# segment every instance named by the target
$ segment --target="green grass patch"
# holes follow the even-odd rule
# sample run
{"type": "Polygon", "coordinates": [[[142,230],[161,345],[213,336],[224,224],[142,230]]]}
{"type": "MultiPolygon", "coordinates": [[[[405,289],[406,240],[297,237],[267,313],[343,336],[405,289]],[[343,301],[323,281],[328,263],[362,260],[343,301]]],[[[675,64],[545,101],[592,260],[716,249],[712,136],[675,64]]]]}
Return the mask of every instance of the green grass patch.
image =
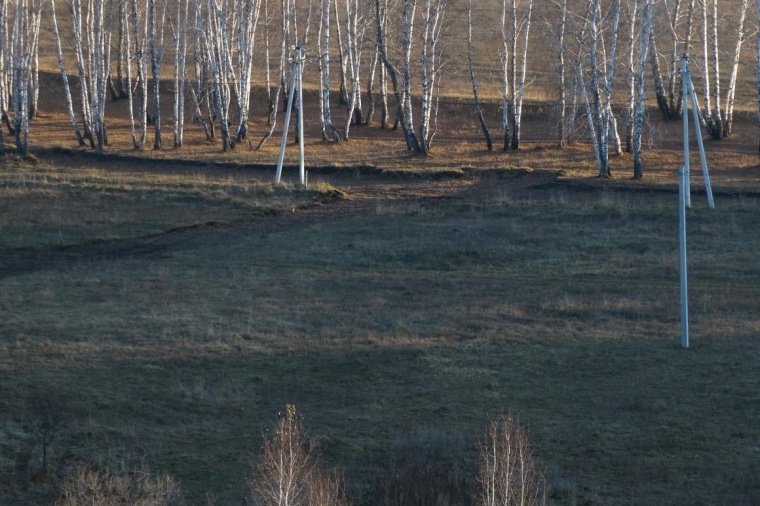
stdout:
{"type": "Polygon", "coordinates": [[[178,228],[210,223],[225,223],[303,205],[320,198],[333,189],[322,185],[307,189],[298,189],[289,184],[278,187],[253,179],[203,174],[171,174],[115,172],[104,169],[61,169],[45,167],[8,168],[0,173],[0,248],[42,248],[54,246],[68,246],[86,242],[132,238],[160,233],[178,228]]]}
{"type": "MultiPolygon", "coordinates": [[[[548,469],[556,504],[633,504],[750,503],[759,499],[760,383],[756,358],[760,353],[760,265],[752,258],[760,245],[756,203],[722,202],[714,212],[698,208],[689,213],[692,349],[679,349],[676,207],[640,207],[608,196],[586,204],[509,202],[378,213],[259,235],[246,235],[153,259],[118,260],[30,273],[0,280],[0,423],[0,473],[5,479],[1,495],[32,501],[53,496],[53,485],[32,480],[25,489],[13,484],[19,455],[39,456],[39,436],[29,426],[35,416],[30,399],[40,396],[68,399],[69,422],[52,445],[51,462],[58,466],[77,460],[138,462],[143,457],[154,471],[176,474],[193,504],[204,504],[207,491],[224,504],[241,503],[261,435],[287,403],[296,404],[312,434],[319,438],[328,464],[345,468],[357,504],[373,504],[373,481],[397,438],[424,429],[461,433],[474,444],[492,414],[513,409],[528,426],[538,458],[548,469]]],[[[471,452],[459,456],[472,465],[471,452]]]]}

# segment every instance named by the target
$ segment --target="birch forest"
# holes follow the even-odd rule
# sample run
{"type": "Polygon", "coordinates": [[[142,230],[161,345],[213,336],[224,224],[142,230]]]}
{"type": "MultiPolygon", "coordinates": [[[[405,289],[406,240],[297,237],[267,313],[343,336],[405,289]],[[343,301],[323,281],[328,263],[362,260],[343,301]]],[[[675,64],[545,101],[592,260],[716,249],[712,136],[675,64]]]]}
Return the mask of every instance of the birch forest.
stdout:
{"type": "Polygon", "coordinates": [[[352,138],[355,126],[396,130],[410,152],[426,156],[462,132],[440,132],[439,117],[443,105],[454,98],[469,102],[471,138],[488,149],[513,150],[522,148],[523,122],[541,121],[547,140],[561,148],[573,143],[587,144],[602,178],[610,175],[609,159],[630,153],[632,176],[643,177],[642,158],[653,123],[679,120],[683,115],[680,58],[688,57],[705,135],[717,141],[732,136],[739,83],[752,81],[752,100],[760,99],[760,34],[756,31],[760,7],[744,0],[372,0],[0,0],[0,148],[25,156],[39,115],[40,72],[58,73],[61,110],[71,128],[72,145],[99,151],[109,149],[109,125],[127,123],[133,149],[182,149],[186,130],[192,129],[221,150],[261,149],[277,130],[289,95],[294,47],[304,47],[304,105],[304,121],[326,143],[340,144],[352,138]],[[531,105],[549,105],[555,113],[533,118],[531,105]],[[266,110],[266,117],[252,126],[251,110],[266,110]],[[109,111],[117,100],[123,103],[118,113],[109,111]],[[756,48],[746,48],[750,37],[757,37],[756,48]],[[42,68],[40,61],[55,62],[42,68]]]}

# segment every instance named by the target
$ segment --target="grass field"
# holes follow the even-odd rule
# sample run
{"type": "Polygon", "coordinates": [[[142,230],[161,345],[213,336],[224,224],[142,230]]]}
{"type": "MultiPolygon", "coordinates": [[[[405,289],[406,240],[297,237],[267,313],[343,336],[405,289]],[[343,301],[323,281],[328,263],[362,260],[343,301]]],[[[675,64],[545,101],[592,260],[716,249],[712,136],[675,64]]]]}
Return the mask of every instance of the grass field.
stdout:
{"type": "Polygon", "coordinates": [[[718,194],[716,211],[708,211],[698,195],[689,214],[692,349],[679,349],[676,195],[667,188],[600,188],[563,177],[547,185],[538,171],[470,171],[459,177],[391,179],[357,175],[321,175],[326,193],[334,193],[328,181],[344,192],[340,201],[283,212],[283,204],[318,198],[321,192],[265,191],[258,175],[228,171],[187,180],[167,173],[137,180],[121,169],[93,169],[77,173],[36,167],[3,174],[3,200],[25,227],[3,232],[0,263],[21,266],[17,246],[32,247],[43,259],[25,269],[2,271],[0,298],[0,467],[2,504],[38,504],[52,499],[64,467],[82,461],[131,467],[143,460],[155,471],[177,476],[191,504],[204,504],[208,492],[221,504],[241,504],[262,434],[288,402],[297,406],[310,433],[318,438],[328,464],[345,470],[356,504],[374,504],[374,485],[395,442],[419,431],[459,434],[466,443],[451,457],[471,470],[475,443],[491,416],[512,409],[528,425],[536,454],[549,475],[555,504],[752,504],[760,500],[760,376],[757,368],[760,295],[756,193],[718,194]],[[34,217],[57,209],[67,237],[133,245],[133,255],[87,257],[88,245],[80,246],[75,260],[34,217]],[[50,473],[38,473],[42,438],[34,429],[41,405],[51,407],[67,421],[50,446],[50,473]],[[168,238],[160,249],[139,249],[140,235],[213,220],[229,223],[224,227],[181,231],[184,243],[168,238]],[[173,213],[175,199],[188,199],[184,213],[173,213]],[[78,216],[125,216],[92,223],[78,216]],[[31,472],[25,479],[17,471],[24,458],[31,472]]]}
{"type": "MultiPolygon", "coordinates": [[[[293,185],[296,148],[288,145],[284,186],[271,186],[281,130],[259,152],[244,143],[226,154],[205,139],[197,123],[188,122],[182,149],[132,150],[125,101],[107,102],[110,144],[103,155],[75,147],[51,51],[44,53],[40,113],[30,126],[30,158],[0,157],[0,505],[36,505],[54,502],[67,469],[83,463],[121,471],[147,464],[154,473],[169,473],[179,480],[188,504],[244,505],[261,438],[287,404],[294,404],[329,466],[343,470],[355,505],[381,504],[382,482],[404,458],[435,458],[463,473],[470,492],[474,485],[476,444],[492,417],[513,410],[528,428],[536,457],[548,476],[552,504],[566,505],[760,504],[760,266],[758,262],[760,197],[754,57],[748,47],[743,51],[734,135],[705,144],[718,208],[707,210],[700,175],[694,170],[694,207],[688,213],[692,348],[680,349],[676,169],[681,162],[681,123],[664,123],[652,107],[645,134],[644,181],[633,181],[630,155],[611,157],[611,179],[600,179],[580,116],[576,144],[556,149],[550,1],[537,2],[534,31],[521,150],[486,152],[474,117],[464,59],[463,4],[451,4],[439,128],[430,157],[410,157],[399,132],[355,125],[349,142],[329,144],[319,140],[313,66],[307,69],[304,127],[310,188],[293,185]]],[[[500,104],[493,50],[495,5],[476,1],[476,58],[486,118],[496,138],[500,104]]],[[[257,74],[249,119],[253,144],[268,127],[262,77],[257,74]]],[[[163,82],[164,145],[170,145],[171,85],[163,82]]],[[[724,30],[721,47],[732,48],[733,30],[724,30]]],[[[336,108],[336,122],[343,123],[343,107],[336,108]]]]}

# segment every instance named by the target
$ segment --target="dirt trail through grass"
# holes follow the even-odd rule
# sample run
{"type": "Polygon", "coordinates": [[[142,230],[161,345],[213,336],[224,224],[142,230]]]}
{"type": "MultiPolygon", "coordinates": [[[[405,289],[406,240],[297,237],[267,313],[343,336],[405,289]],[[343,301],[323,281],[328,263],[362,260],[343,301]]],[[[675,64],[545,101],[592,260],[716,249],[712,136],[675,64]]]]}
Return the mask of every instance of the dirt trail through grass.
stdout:
{"type": "MultiPolygon", "coordinates": [[[[528,190],[555,184],[558,172],[517,170],[481,172],[457,172],[441,174],[393,173],[363,175],[360,170],[319,171],[315,179],[339,188],[340,192],[324,195],[317,201],[293,208],[289,211],[276,211],[226,223],[210,222],[172,229],[162,233],[133,238],[89,242],[62,247],[32,248],[20,248],[0,250],[0,278],[38,270],[64,268],[68,265],[105,260],[151,258],[161,258],[172,252],[206,245],[235,241],[236,237],[269,234],[331,222],[362,214],[391,211],[405,211],[450,205],[475,206],[487,199],[518,198],[528,190]]],[[[138,169],[147,173],[188,170],[186,166],[161,164],[141,164],[138,169]]],[[[268,178],[262,169],[248,170],[220,169],[229,171],[231,178],[268,178]]]]}

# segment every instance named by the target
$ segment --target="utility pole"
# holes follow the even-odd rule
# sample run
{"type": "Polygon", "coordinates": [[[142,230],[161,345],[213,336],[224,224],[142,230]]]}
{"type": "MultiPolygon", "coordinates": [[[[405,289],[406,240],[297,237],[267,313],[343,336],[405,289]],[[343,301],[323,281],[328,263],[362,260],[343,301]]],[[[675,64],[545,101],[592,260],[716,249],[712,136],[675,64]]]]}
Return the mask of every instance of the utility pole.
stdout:
{"type": "Polygon", "coordinates": [[[274,185],[279,185],[281,178],[285,149],[287,142],[288,132],[290,119],[293,106],[294,96],[297,90],[298,96],[298,131],[299,153],[299,183],[303,186],[307,186],[306,174],[304,166],[303,114],[302,74],[303,66],[303,57],[302,48],[299,46],[295,48],[295,58],[290,59],[291,67],[288,101],[280,149],[278,157],[274,185]]]}
{"type": "Polygon", "coordinates": [[[681,348],[689,348],[687,269],[686,236],[686,208],[691,206],[690,193],[689,139],[688,102],[691,101],[693,118],[708,202],[709,208],[714,210],[714,202],[699,121],[699,111],[693,85],[688,67],[689,55],[685,53],[681,58],[681,70],[683,122],[683,164],[679,169],[679,261],[681,316],[681,348]]]}

